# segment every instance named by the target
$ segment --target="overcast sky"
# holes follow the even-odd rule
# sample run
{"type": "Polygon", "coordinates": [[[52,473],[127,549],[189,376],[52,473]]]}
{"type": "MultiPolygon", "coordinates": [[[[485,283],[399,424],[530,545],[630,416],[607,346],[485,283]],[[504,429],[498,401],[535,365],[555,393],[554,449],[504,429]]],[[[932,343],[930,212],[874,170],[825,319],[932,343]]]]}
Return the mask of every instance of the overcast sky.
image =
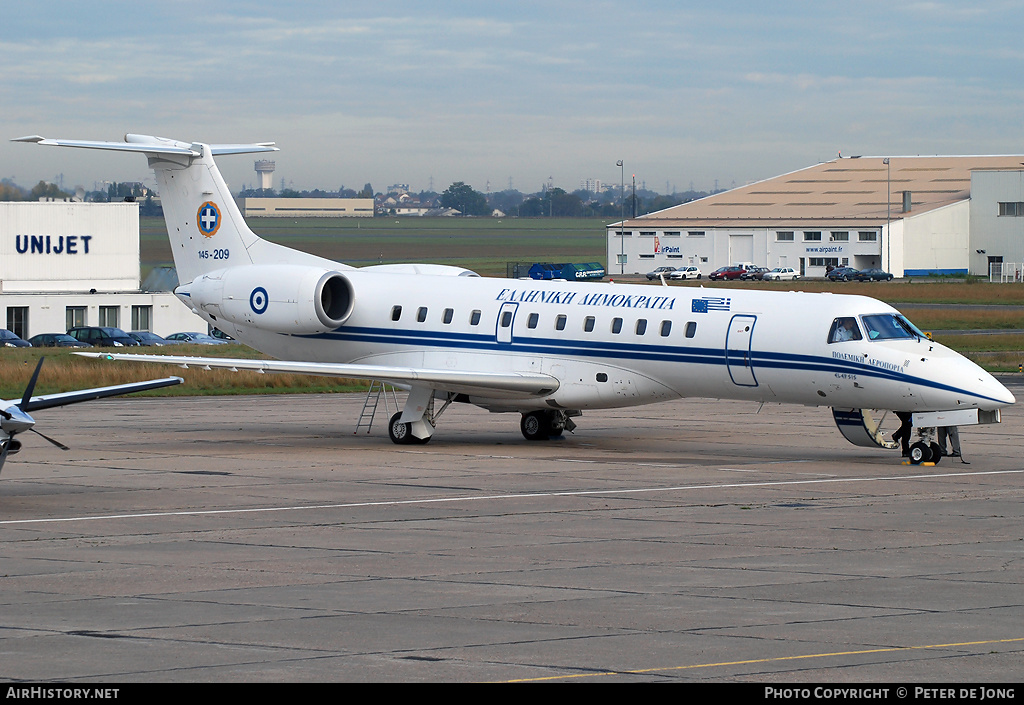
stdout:
{"type": "MultiPolygon", "coordinates": [[[[618,159],[625,160],[625,176],[657,190],[739,186],[843,155],[1024,153],[1024,11],[1020,2],[740,2],[404,2],[386,10],[368,2],[86,2],[2,3],[0,92],[0,175],[27,187],[63,174],[66,189],[101,179],[153,181],[142,157],[12,144],[6,139],[33,134],[62,138],[118,140],[127,131],[202,142],[277,141],[275,189],[285,180],[297,189],[374,186],[377,191],[397,181],[440,191],[456,180],[479,189],[537,191],[547,179],[571,192],[587,177],[619,184],[618,159]]],[[[233,190],[255,182],[251,155],[220,158],[220,165],[233,190]]]]}

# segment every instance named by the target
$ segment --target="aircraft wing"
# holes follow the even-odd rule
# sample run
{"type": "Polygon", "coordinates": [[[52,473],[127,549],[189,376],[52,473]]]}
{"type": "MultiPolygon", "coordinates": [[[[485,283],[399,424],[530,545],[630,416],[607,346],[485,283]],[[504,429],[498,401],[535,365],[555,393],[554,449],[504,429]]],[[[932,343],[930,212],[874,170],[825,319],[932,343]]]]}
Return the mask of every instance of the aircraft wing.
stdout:
{"type": "Polygon", "coordinates": [[[549,375],[532,373],[481,372],[355,364],[243,359],[118,353],[100,353],[78,352],[80,356],[117,360],[123,360],[213,368],[342,377],[354,379],[375,380],[401,385],[424,387],[491,398],[520,398],[524,396],[545,396],[554,392],[559,386],[557,379],[549,375]]]}
{"type": "Polygon", "coordinates": [[[170,377],[144,382],[120,384],[111,386],[31,397],[28,402],[20,405],[22,410],[28,412],[67,405],[109,397],[171,386],[183,383],[183,379],[179,377],[170,377]]]}

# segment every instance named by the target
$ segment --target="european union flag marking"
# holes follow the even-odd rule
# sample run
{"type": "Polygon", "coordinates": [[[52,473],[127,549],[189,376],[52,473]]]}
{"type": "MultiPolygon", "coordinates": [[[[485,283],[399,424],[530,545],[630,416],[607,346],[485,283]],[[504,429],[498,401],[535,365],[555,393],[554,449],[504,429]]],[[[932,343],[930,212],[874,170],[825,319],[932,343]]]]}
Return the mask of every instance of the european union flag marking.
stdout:
{"type": "Polygon", "coordinates": [[[730,311],[731,307],[731,299],[722,297],[707,297],[699,299],[692,300],[692,313],[707,313],[710,311],[730,311]]]}

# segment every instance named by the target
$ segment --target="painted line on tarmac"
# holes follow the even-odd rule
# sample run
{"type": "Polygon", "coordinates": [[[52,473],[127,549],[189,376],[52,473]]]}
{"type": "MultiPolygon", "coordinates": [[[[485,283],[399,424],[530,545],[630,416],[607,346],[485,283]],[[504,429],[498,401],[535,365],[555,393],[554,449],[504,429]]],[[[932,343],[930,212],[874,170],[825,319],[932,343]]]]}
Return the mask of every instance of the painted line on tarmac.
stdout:
{"type": "MultiPolygon", "coordinates": [[[[659,668],[597,672],[510,680],[506,683],[538,682],[609,676],[648,674],[683,670],[745,665],[767,664],[799,660],[909,651],[1000,644],[1024,641],[1024,637],[1014,638],[942,644],[879,648],[873,649],[789,656],[715,663],[697,664],[659,668]]],[[[833,689],[840,687],[835,685],[833,689]]]]}
{"type": "Polygon", "coordinates": [[[912,480],[933,480],[966,477],[978,477],[999,475],[1024,474],[1024,469],[1012,470],[964,472],[880,477],[828,478],[734,483],[722,483],[643,488],[626,488],[591,490],[573,490],[527,493],[516,493],[359,502],[253,508],[202,510],[180,510],[53,518],[4,520],[0,521],[0,526],[58,523],[185,516],[207,516],[338,509],[498,501],[516,499],[533,499],[557,497],[618,496],[626,495],[677,492],[713,489],[737,489],[868,482],[896,482],[912,480]]]}

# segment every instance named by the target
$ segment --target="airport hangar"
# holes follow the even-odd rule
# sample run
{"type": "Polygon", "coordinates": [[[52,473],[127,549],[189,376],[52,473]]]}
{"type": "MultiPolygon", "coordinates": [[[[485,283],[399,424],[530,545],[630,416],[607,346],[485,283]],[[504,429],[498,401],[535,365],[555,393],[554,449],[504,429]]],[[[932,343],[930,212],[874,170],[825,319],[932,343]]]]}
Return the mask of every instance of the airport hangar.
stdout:
{"type": "Polygon", "coordinates": [[[823,277],[829,265],[885,269],[898,277],[937,274],[1001,274],[1019,282],[1024,260],[1024,155],[995,156],[845,157],[607,226],[608,273],[641,274],[662,266],[698,266],[705,276],[721,266],[744,263],[767,267],[792,267],[805,277],[823,277]]]}
{"type": "Polygon", "coordinates": [[[5,327],[24,339],[43,333],[59,333],[76,326],[110,326],[130,330],[148,330],[164,336],[179,331],[207,331],[207,324],[172,294],[175,279],[157,291],[144,291],[140,283],[139,211],[137,203],[88,203],[68,201],[0,203],[0,307],[3,311],[5,327]]]}

